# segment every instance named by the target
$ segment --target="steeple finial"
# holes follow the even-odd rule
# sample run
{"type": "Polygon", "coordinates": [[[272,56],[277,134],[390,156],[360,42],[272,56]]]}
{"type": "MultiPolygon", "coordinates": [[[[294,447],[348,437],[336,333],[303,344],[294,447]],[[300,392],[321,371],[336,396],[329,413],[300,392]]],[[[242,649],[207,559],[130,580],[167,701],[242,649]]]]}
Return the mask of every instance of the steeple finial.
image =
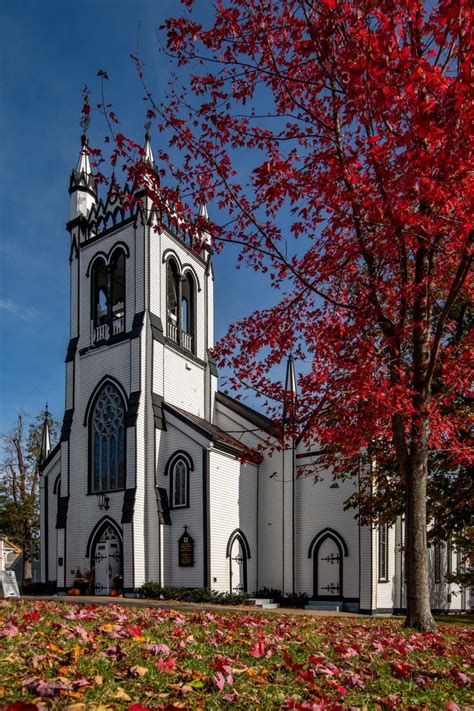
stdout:
{"type": "Polygon", "coordinates": [[[151,122],[149,119],[145,123],[145,135],[144,158],[144,162],[151,166],[152,168],[156,168],[151,143],[151,136],[150,132],[151,122]]]}
{"type": "Polygon", "coordinates": [[[48,408],[48,403],[46,403],[42,432],[41,444],[40,455],[40,464],[42,464],[47,458],[50,453],[51,449],[50,436],[50,414],[48,408]]]}

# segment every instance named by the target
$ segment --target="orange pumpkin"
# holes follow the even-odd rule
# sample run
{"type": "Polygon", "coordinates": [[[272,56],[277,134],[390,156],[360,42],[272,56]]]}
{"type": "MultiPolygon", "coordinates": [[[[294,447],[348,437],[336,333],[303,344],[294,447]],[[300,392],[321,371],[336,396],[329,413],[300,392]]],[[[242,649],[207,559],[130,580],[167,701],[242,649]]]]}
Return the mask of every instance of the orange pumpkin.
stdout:
{"type": "Polygon", "coordinates": [[[68,596],[72,596],[75,595],[75,591],[74,588],[72,588],[68,590],[67,593],[68,596]]]}
{"type": "Polygon", "coordinates": [[[74,595],[81,595],[81,593],[80,589],[76,588],[74,590],[74,595]]]}
{"type": "Polygon", "coordinates": [[[112,589],[110,593],[111,598],[112,597],[114,597],[118,596],[118,591],[116,589],[112,589]]]}

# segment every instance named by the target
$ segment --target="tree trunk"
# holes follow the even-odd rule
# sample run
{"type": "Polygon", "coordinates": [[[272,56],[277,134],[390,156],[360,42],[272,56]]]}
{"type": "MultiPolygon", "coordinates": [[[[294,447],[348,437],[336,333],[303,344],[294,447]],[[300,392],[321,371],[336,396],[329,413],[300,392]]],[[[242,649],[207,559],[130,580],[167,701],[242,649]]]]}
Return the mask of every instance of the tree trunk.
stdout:
{"type": "Polygon", "coordinates": [[[31,559],[32,537],[28,526],[24,526],[24,532],[22,548],[23,559],[22,574],[22,581],[23,583],[32,581],[32,566],[31,559]]]}
{"type": "Polygon", "coordinates": [[[431,612],[427,539],[427,515],[426,502],[428,459],[427,439],[422,435],[422,440],[413,445],[413,450],[407,484],[405,565],[407,585],[407,614],[404,625],[423,631],[428,631],[436,629],[436,624],[431,612]]]}

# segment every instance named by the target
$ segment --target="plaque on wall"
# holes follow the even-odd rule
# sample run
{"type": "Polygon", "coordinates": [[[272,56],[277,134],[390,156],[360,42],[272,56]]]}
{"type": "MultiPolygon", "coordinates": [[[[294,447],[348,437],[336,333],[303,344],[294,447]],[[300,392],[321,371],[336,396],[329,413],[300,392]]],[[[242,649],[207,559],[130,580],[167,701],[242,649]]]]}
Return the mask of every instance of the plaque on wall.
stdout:
{"type": "Polygon", "coordinates": [[[178,559],[180,567],[190,567],[194,566],[194,540],[187,531],[187,526],[184,526],[185,531],[181,536],[178,541],[178,559]]]}

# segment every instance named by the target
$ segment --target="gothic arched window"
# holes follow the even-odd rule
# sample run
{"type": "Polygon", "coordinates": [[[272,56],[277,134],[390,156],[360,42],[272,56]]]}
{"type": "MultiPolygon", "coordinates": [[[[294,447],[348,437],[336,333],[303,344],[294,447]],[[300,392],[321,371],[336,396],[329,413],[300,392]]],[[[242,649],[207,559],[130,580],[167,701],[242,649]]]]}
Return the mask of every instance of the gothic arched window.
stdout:
{"type": "Polygon", "coordinates": [[[118,391],[111,383],[107,383],[99,393],[91,418],[91,432],[92,454],[91,471],[92,469],[91,486],[92,493],[121,489],[125,487],[125,433],[124,418],[125,414],[123,401],[118,391]]]}
{"type": "Polygon", "coordinates": [[[182,322],[182,345],[190,351],[194,350],[195,335],[194,328],[194,281],[192,275],[188,272],[183,281],[182,290],[181,312],[182,316],[181,320],[182,322]]]}
{"type": "Polygon", "coordinates": [[[181,456],[173,465],[171,472],[171,504],[172,508],[178,508],[187,507],[189,504],[189,465],[181,456]]]}
{"type": "Polygon", "coordinates": [[[169,259],[167,263],[166,278],[167,310],[167,334],[173,341],[178,342],[178,315],[179,293],[179,277],[177,265],[173,259],[169,259]]]}

